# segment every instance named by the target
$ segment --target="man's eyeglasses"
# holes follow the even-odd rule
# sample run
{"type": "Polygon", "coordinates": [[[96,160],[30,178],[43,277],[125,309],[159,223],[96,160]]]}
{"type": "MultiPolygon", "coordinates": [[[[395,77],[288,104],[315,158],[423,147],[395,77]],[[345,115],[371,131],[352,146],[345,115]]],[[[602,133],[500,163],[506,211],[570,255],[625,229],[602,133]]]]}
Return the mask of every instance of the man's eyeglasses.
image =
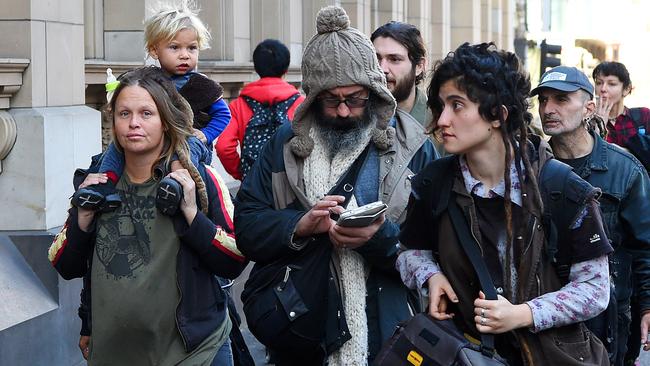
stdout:
{"type": "Polygon", "coordinates": [[[343,99],[333,98],[319,98],[323,106],[327,108],[337,108],[343,102],[348,108],[360,108],[365,107],[369,99],[368,97],[364,98],[358,97],[352,97],[343,99]]]}

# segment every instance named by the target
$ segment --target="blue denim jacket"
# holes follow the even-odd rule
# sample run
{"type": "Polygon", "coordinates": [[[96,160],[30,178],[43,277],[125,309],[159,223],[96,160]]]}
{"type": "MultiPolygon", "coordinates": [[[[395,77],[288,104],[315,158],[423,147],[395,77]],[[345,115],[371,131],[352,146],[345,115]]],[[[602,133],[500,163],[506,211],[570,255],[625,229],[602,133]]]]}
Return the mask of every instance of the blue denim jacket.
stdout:
{"type": "Polygon", "coordinates": [[[637,159],[616,145],[608,143],[592,132],[594,146],[588,163],[576,173],[594,186],[602,189],[602,195],[600,201],[603,217],[608,229],[608,236],[615,251],[611,259],[617,302],[627,302],[632,294],[632,273],[634,277],[641,311],[650,309],[650,180],[645,169],[637,159]]]}

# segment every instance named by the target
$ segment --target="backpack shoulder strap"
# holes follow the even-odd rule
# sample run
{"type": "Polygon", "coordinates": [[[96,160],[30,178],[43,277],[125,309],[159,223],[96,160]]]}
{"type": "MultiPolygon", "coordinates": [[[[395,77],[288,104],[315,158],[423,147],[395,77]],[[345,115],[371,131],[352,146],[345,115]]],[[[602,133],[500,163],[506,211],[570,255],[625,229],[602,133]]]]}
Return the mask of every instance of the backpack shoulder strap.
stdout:
{"type": "MultiPolygon", "coordinates": [[[[448,203],[448,211],[451,222],[463,250],[467,256],[478,278],[481,287],[487,300],[497,300],[497,293],[489,271],[481,253],[479,243],[472,237],[470,227],[458,204],[452,198],[448,203]]],[[[481,333],[481,352],[490,357],[494,355],[495,349],[495,340],[493,334],[481,333]]],[[[453,196],[453,193],[448,193],[453,196]]]]}
{"type": "Polygon", "coordinates": [[[555,159],[549,159],[542,167],[539,174],[538,181],[542,195],[542,199],[545,206],[545,212],[553,208],[562,201],[561,199],[565,191],[565,185],[568,177],[572,170],[570,166],[555,159]]]}
{"type": "Polygon", "coordinates": [[[555,265],[558,275],[563,281],[567,281],[570,272],[571,258],[567,251],[571,248],[567,245],[558,245],[567,241],[571,225],[574,223],[588,199],[592,195],[594,188],[588,183],[575,174],[570,166],[555,159],[549,159],[543,166],[539,174],[538,180],[544,208],[542,219],[546,234],[547,241],[546,246],[546,253],[555,265]]]}
{"type": "Polygon", "coordinates": [[[244,100],[253,111],[254,113],[257,107],[258,108],[264,107],[264,104],[250,97],[246,96],[242,96],[242,97],[244,100]]]}
{"type": "Polygon", "coordinates": [[[254,113],[247,127],[251,127],[252,128],[258,126],[267,125],[274,126],[288,121],[287,114],[288,109],[292,106],[295,101],[300,95],[300,93],[296,93],[288,98],[275,104],[271,104],[260,102],[247,96],[242,97],[254,113]]]}
{"type": "Polygon", "coordinates": [[[641,123],[641,117],[642,119],[641,112],[641,108],[630,108],[628,109],[631,117],[634,122],[636,127],[638,128],[641,123]]]}
{"type": "Polygon", "coordinates": [[[289,108],[290,108],[298,98],[300,95],[300,93],[299,92],[295,93],[295,94],[283,101],[275,104],[278,105],[286,105],[288,109],[289,108]]]}
{"type": "Polygon", "coordinates": [[[457,157],[452,155],[435,160],[430,163],[419,173],[414,178],[412,183],[413,193],[418,198],[431,205],[431,209],[434,216],[437,216],[447,210],[448,205],[454,178],[453,167],[457,157]]]}
{"type": "Polygon", "coordinates": [[[274,104],[269,104],[260,102],[248,96],[242,96],[243,100],[244,99],[251,109],[255,110],[255,107],[267,107],[267,108],[284,104],[288,104],[289,108],[291,106],[300,95],[300,93],[298,92],[283,101],[278,102],[274,104]]]}

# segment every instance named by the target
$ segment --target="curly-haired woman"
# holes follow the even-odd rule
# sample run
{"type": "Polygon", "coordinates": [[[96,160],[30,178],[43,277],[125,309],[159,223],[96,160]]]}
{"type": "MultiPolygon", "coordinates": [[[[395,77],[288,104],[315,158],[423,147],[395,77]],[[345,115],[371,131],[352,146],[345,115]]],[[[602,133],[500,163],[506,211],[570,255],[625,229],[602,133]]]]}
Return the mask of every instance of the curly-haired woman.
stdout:
{"type": "Polygon", "coordinates": [[[400,237],[402,245],[409,249],[401,254],[397,264],[406,284],[411,287],[427,288],[429,292],[429,312],[436,320],[453,319],[461,332],[476,340],[486,333],[494,334],[496,352],[511,365],[537,365],[606,364],[608,360],[603,346],[580,322],[596,315],[606,308],[609,298],[608,253],[612,251],[604,232],[596,200],[598,191],[572,173],[565,182],[567,190],[561,199],[575,199],[576,212],[572,221],[559,228],[558,251],[562,258],[551,258],[546,250],[549,234],[544,221],[544,205],[538,178],[541,168],[552,158],[547,143],[527,132],[531,117],[527,100],[531,83],[514,53],[497,50],[494,44],[464,44],[436,65],[428,91],[428,103],[434,116],[433,134],[442,140],[445,150],[455,155],[431,163],[414,178],[408,212],[400,237]],[[449,207],[458,207],[480,251],[498,295],[494,301],[486,299],[473,268],[456,234],[461,228],[433,197],[440,197],[441,180],[450,177],[449,207]],[[564,278],[552,263],[569,263],[570,273],[564,278]]]}

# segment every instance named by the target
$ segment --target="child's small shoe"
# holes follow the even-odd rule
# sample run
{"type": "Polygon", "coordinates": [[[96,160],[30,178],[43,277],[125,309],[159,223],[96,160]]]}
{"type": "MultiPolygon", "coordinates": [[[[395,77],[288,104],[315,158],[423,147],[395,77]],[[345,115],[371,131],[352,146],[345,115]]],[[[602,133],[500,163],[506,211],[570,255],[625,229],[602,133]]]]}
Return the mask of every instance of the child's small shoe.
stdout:
{"type": "Polygon", "coordinates": [[[121,205],[121,199],[115,188],[114,184],[109,180],[108,182],[95,185],[88,186],[77,190],[74,194],[71,201],[73,205],[77,207],[94,211],[107,212],[113,211],[121,205]]]}
{"type": "Polygon", "coordinates": [[[183,197],[183,188],[179,182],[170,177],[165,177],[160,182],[158,186],[156,198],[156,206],[160,212],[167,216],[171,216],[175,215],[180,205],[180,203],[183,197]]]}

